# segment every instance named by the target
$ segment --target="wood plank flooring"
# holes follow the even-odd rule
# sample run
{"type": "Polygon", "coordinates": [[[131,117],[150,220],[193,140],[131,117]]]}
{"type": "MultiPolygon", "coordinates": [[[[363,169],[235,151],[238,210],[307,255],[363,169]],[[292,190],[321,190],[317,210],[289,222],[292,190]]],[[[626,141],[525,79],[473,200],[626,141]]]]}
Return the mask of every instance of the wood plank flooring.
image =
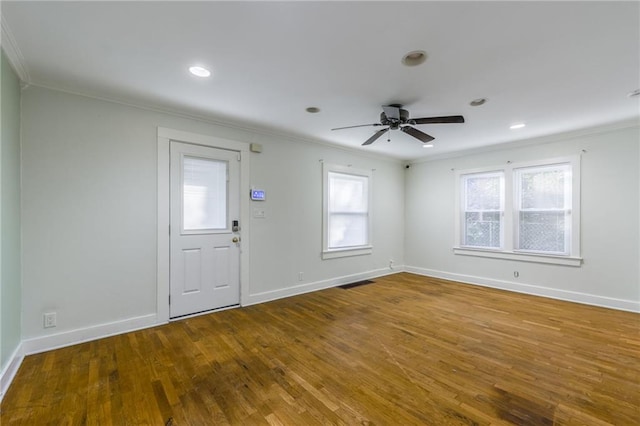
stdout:
{"type": "Polygon", "coordinates": [[[636,425],[640,423],[640,315],[437,280],[404,273],[376,279],[374,283],[346,289],[336,288],[254,306],[206,315],[152,328],[26,357],[0,408],[1,425],[315,425],[319,424],[436,425],[636,425]]]}

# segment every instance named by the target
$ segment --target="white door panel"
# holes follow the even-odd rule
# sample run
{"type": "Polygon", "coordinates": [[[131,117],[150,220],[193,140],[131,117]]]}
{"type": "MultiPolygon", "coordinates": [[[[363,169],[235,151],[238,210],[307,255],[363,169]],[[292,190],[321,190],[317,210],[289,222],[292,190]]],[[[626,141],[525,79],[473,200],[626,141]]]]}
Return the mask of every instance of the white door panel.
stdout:
{"type": "Polygon", "coordinates": [[[239,219],[239,160],[237,152],[172,141],[170,149],[171,165],[171,206],[170,221],[171,225],[170,248],[170,317],[177,317],[233,305],[239,304],[239,259],[240,251],[239,242],[240,234],[232,231],[232,222],[239,219]]]}

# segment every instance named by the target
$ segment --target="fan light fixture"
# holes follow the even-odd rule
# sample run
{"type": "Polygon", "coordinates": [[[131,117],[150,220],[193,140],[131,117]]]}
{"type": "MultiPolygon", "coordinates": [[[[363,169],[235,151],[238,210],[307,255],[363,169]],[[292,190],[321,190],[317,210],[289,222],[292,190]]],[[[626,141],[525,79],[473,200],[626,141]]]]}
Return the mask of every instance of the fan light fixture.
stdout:
{"type": "Polygon", "coordinates": [[[511,131],[512,130],[520,129],[525,127],[527,125],[524,123],[517,123],[510,126],[511,131]]]}
{"type": "Polygon", "coordinates": [[[196,76],[204,78],[209,77],[212,73],[207,69],[203,67],[197,66],[191,66],[189,69],[190,73],[196,76]]]}

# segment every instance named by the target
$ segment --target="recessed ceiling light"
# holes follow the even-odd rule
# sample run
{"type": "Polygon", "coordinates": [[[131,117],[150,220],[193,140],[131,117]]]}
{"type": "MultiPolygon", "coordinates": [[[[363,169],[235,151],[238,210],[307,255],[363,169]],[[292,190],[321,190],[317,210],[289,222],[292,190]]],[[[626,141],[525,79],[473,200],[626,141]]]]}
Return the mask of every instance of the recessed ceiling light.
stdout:
{"type": "Polygon", "coordinates": [[[480,106],[486,103],[488,99],[484,98],[473,99],[469,104],[470,106],[474,106],[475,107],[480,106]]]}
{"type": "Polygon", "coordinates": [[[208,77],[212,74],[211,73],[208,69],[198,66],[190,66],[189,71],[194,75],[200,77],[208,77]]]}
{"type": "Polygon", "coordinates": [[[427,55],[425,51],[417,50],[416,51],[412,51],[404,55],[402,59],[402,63],[407,66],[416,66],[421,64],[425,62],[427,55]]]}
{"type": "Polygon", "coordinates": [[[514,130],[523,128],[527,125],[524,123],[517,123],[510,126],[510,129],[514,130]]]}
{"type": "Polygon", "coordinates": [[[635,97],[640,96],[640,89],[636,89],[628,93],[627,96],[631,98],[631,97],[635,97]]]}
{"type": "Polygon", "coordinates": [[[433,148],[434,146],[434,144],[432,143],[425,143],[424,145],[423,143],[423,148],[433,148]]]}
{"type": "Polygon", "coordinates": [[[310,107],[306,108],[306,110],[308,113],[312,113],[313,114],[318,113],[320,112],[320,108],[316,107],[310,107]]]}

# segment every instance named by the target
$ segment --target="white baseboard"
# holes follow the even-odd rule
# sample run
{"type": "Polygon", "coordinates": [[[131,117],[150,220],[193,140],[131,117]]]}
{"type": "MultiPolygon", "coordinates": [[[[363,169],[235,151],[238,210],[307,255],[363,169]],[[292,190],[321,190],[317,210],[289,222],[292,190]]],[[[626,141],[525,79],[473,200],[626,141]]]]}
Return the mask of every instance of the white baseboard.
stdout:
{"type": "Polygon", "coordinates": [[[24,355],[29,355],[94,340],[163,324],[164,323],[158,321],[156,313],[146,315],[108,323],[96,325],[55,334],[26,339],[22,341],[22,346],[24,355]]]}
{"type": "Polygon", "coordinates": [[[460,274],[409,266],[405,266],[405,271],[415,274],[465,283],[522,293],[532,295],[567,301],[619,310],[640,313],[640,302],[631,300],[619,299],[571,291],[533,285],[460,274]]]}
{"type": "Polygon", "coordinates": [[[302,294],[321,290],[355,282],[397,273],[405,271],[403,266],[394,266],[393,269],[389,268],[385,268],[349,275],[294,286],[281,289],[258,293],[250,294],[241,306],[248,306],[302,294]]]}
{"type": "Polygon", "coordinates": [[[0,402],[1,402],[8,389],[16,374],[24,358],[24,355],[22,343],[20,343],[14,351],[11,356],[6,366],[0,373],[0,402]]]}

